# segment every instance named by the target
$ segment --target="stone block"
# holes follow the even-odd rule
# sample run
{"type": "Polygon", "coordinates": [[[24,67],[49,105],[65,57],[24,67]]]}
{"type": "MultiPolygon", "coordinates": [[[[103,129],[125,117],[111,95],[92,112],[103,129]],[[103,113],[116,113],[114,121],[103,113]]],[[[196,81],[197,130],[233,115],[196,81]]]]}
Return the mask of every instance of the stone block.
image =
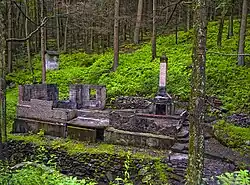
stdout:
{"type": "Polygon", "coordinates": [[[58,90],[56,85],[54,84],[35,84],[31,85],[27,85],[19,86],[19,102],[24,101],[29,101],[32,99],[37,99],[51,101],[56,102],[58,99],[58,90]]]}
{"type": "Polygon", "coordinates": [[[173,146],[175,142],[174,138],[168,136],[158,135],[148,133],[144,133],[132,132],[114,129],[115,128],[110,127],[104,131],[104,141],[108,143],[129,146],[144,147],[160,149],[169,149],[173,146]]]}
{"type": "Polygon", "coordinates": [[[82,127],[89,128],[99,129],[103,129],[109,126],[109,119],[102,118],[98,118],[82,117],[78,117],[68,122],[69,125],[72,126],[82,127]]]}
{"type": "Polygon", "coordinates": [[[20,118],[16,118],[14,122],[13,131],[15,133],[27,133],[31,132],[33,133],[37,133],[41,130],[45,130],[44,131],[46,135],[50,135],[58,137],[66,137],[66,124],[62,123],[54,123],[42,121],[40,121],[32,119],[20,118]]]}
{"type": "Polygon", "coordinates": [[[71,126],[68,126],[67,129],[67,137],[71,138],[72,139],[83,141],[94,142],[96,141],[96,130],[92,129],[83,128],[71,126]]]}

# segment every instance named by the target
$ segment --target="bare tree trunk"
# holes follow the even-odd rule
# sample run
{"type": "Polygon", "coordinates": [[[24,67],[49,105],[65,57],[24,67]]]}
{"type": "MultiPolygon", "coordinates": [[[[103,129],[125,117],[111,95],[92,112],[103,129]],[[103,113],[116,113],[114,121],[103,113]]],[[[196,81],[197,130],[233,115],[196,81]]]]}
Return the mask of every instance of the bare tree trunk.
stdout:
{"type": "Polygon", "coordinates": [[[218,33],[217,38],[217,46],[221,47],[222,43],[222,38],[223,30],[224,26],[225,14],[222,14],[220,20],[218,33]]]}
{"type": "Polygon", "coordinates": [[[152,62],[156,57],[156,33],[157,35],[156,30],[156,5],[157,7],[156,2],[157,4],[156,0],[153,0],[152,4],[153,2],[153,25],[152,40],[152,62]]]}
{"type": "MultiPolygon", "coordinates": [[[[44,29],[45,29],[43,25],[41,28],[41,53],[42,69],[42,83],[46,83],[46,69],[45,54],[45,34],[44,29]]],[[[44,0],[40,0],[41,12],[41,21],[43,20],[44,16],[44,0]]]]}
{"type": "Polygon", "coordinates": [[[232,0],[230,6],[230,12],[229,23],[228,30],[228,34],[227,38],[229,39],[230,38],[234,35],[234,28],[233,30],[234,24],[234,19],[233,15],[234,11],[234,0],[232,0]]]}
{"type": "Polygon", "coordinates": [[[204,163],[204,139],[202,123],[204,123],[205,105],[205,74],[206,52],[206,34],[207,36],[206,28],[207,24],[206,4],[206,0],[193,0],[194,14],[194,19],[193,17],[194,25],[194,32],[193,55],[193,63],[192,80],[191,87],[192,85],[190,102],[189,119],[190,123],[189,128],[189,153],[187,173],[186,185],[198,185],[202,184],[202,179],[204,163]]]}
{"type": "MultiPolygon", "coordinates": [[[[33,82],[35,82],[34,78],[33,67],[31,58],[30,45],[30,40],[29,38],[26,42],[27,50],[27,55],[28,63],[30,67],[31,74],[33,78],[33,82]]],[[[29,34],[28,25],[28,21],[27,17],[29,17],[29,13],[28,4],[27,0],[25,0],[25,8],[26,6],[25,11],[26,16],[25,25],[25,36],[26,38],[29,34]]]]}
{"type": "Polygon", "coordinates": [[[113,67],[113,71],[117,71],[116,70],[118,66],[119,60],[119,14],[120,0],[115,0],[115,11],[114,28],[114,58],[113,67]]]}
{"type": "Polygon", "coordinates": [[[141,24],[142,18],[143,4],[143,0],[139,0],[138,2],[138,6],[137,15],[136,24],[134,34],[134,42],[135,44],[139,44],[139,37],[141,24]]]}
{"type": "Polygon", "coordinates": [[[190,29],[190,6],[188,3],[187,8],[187,13],[186,17],[187,15],[186,20],[186,31],[189,31],[190,29]]]}
{"type": "Polygon", "coordinates": [[[55,9],[56,23],[56,31],[57,45],[57,51],[60,52],[60,32],[59,17],[58,15],[59,11],[58,2],[59,1],[55,0],[55,9]]]}
{"type": "Polygon", "coordinates": [[[66,6],[66,10],[67,16],[65,24],[64,35],[64,52],[68,51],[67,50],[67,39],[68,25],[68,17],[69,9],[67,4],[66,6]]]}
{"type": "MultiPolygon", "coordinates": [[[[8,34],[7,32],[8,38],[10,38],[12,37],[12,5],[11,1],[8,1],[7,7],[8,9],[8,34]]],[[[8,47],[7,45],[8,51],[7,53],[8,57],[8,73],[11,73],[12,71],[12,42],[8,42],[8,47]]]]}
{"type": "Polygon", "coordinates": [[[243,66],[245,64],[244,60],[244,56],[241,54],[244,54],[245,44],[246,31],[247,21],[247,17],[248,7],[247,0],[243,0],[242,13],[241,25],[240,30],[240,35],[239,46],[238,55],[239,53],[238,60],[238,65],[243,66]]]}
{"type": "Polygon", "coordinates": [[[6,91],[5,76],[5,72],[6,54],[5,56],[6,48],[6,40],[5,36],[6,34],[6,30],[4,22],[4,17],[5,13],[6,3],[7,2],[3,1],[1,2],[0,3],[0,68],[1,66],[0,73],[0,157],[2,157],[2,142],[8,141],[7,140],[7,135],[6,116],[6,91]]]}

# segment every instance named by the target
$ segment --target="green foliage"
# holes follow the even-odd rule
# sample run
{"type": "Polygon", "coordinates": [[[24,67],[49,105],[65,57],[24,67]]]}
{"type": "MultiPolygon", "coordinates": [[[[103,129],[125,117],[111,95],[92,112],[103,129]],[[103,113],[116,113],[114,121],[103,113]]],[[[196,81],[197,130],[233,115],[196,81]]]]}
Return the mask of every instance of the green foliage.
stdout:
{"type": "Polygon", "coordinates": [[[214,133],[217,138],[227,146],[235,148],[241,148],[246,150],[246,149],[250,150],[250,147],[248,146],[248,142],[250,142],[250,128],[243,128],[235,126],[223,120],[219,121],[218,122],[214,127],[215,132],[214,133]]]}
{"type": "Polygon", "coordinates": [[[97,184],[88,180],[79,180],[75,177],[70,176],[70,177],[62,175],[57,171],[51,168],[49,168],[44,165],[39,165],[35,163],[27,163],[23,168],[6,172],[6,171],[1,173],[0,176],[0,184],[3,185],[93,185],[97,184]]]}
{"type": "Polygon", "coordinates": [[[219,176],[217,176],[218,182],[217,180],[218,184],[219,185],[249,185],[250,183],[250,174],[248,170],[239,170],[241,171],[237,171],[232,173],[226,173],[219,176]]]}
{"type": "MultiPolygon", "coordinates": [[[[111,51],[99,55],[95,54],[90,55],[80,52],[71,54],[60,54],[60,70],[56,71],[49,71],[47,74],[47,82],[58,84],[60,91],[60,98],[64,99],[68,98],[68,88],[69,84],[81,83],[90,84],[101,84],[106,85],[109,99],[113,98],[117,96],[126,95],[153,96],[157,92],[158,86],[159,64],[159,57],[151,63],[151,48],[150,43],[145,43],[132,53],[121,53],[120,56],[119,66],[116,72],[111,72],[113,55],[111,51]]],[[[239,23],[235,21],[234,30],[235,28],[235,36],[230,39],[226,39],[227,33],[227,26],[228,22],[226,20],[223,34],[222,47],[218,48],[216,44],[218,26],[216,22],[209,23],[208,29],[207,50],[208,48],[206,69],[207,75],[207,94],[219,97],[223,102],[225,107],[231,111],[249,111],[250,103],[250,86],[245,84],[250,84],[250,70],[247,66],[243,67],[237,66],[236,61],[237,57],[221,55],[217,53],[237,53],[239,23]]],[[[168,92],[172,94],[179,95],[182,99],[187,100],[190,92],[191,64],[192,46],[193,34],[191,30],[188,32],[179,32],[179,44],[175,45],[175,36],[171,35],[167,37],[161,36],[157,38],[157,51],[159,56],[164,52],[168,56],[169,60],[168,82],[167,87],[168,92]]],[[[32,78],[27,63],[23,68],[8,75],[7,80],[19,84],[23,84],[32,83],[32,78]]],[[[40,83],[41,75],[41,67],[40,56],[36,56],[33,61],[35,76],[40,83]]],[[[250,46],[247,41],[245,51],[250,51],[250,46]]],[[[246,61],[250,59],[246,57],[246,61]]],[[[247,35],[249,35],[249,29],[247,35]]]]}

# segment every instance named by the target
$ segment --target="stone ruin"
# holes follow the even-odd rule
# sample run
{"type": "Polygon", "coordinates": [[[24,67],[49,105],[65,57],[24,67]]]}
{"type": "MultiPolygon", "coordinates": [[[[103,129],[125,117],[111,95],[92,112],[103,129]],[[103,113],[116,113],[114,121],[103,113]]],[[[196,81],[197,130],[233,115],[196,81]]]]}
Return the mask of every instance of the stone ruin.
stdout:
{"type": "Polygon", "coordinates": [[[105,109],[106,94],[106,90],[105,86],[93,85],[70,85],[69,92],[69,99],[65,101],[58,100],[59,92],[57,86],[53,84],[36,84],[32,85],[19,85],[19,99],[17,107],[17,115],[14,124],[13,131],[16,133],[37,133],[42,129],[48,135],[66,138],[70,138],[90,142],[95,142],[100,141],[115,144],[166,149],[174,145],[177,135],[180,130],[185,119],[185,116],[175,114],[171,115],[166,114],[162,115],[152,114],[157,104],[153,100],[147,108],[143,107],[143,109],[138,108],[134,109],[105,109]]]}

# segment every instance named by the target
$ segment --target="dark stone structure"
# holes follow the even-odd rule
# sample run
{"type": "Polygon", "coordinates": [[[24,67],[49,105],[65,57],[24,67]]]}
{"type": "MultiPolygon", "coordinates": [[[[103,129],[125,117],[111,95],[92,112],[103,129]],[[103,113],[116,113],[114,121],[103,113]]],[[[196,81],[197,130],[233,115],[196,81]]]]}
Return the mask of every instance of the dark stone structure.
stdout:
{"type": "Polygon", "coordinates": [[[50,84],[38,84],[36,85],[29,85],[19,86],[19,102],[17,106],[17,117],[15,120],[13,128],[15,133],[39,132],[41,129],[45,131],[45,134],[67,138],[68,137],[79,140],[91,142],[102,141],[115,144],[138,146],[152,148],[168,149],[173,146],[176,141],[176,136],[182,126],[185,119],[179,115],[172,116],[168,115],[156,115],[152,114],[155,103],[148,100],[144,100],[139,98],[124,99],[121,106],[126,107],[138,105],[132,109],[113,110],[105,109],[106,91],[105,86],[79,84],[70,86],[69,100],[63,101],[58,100],[58,90],[56,85],[50,84]]]}

